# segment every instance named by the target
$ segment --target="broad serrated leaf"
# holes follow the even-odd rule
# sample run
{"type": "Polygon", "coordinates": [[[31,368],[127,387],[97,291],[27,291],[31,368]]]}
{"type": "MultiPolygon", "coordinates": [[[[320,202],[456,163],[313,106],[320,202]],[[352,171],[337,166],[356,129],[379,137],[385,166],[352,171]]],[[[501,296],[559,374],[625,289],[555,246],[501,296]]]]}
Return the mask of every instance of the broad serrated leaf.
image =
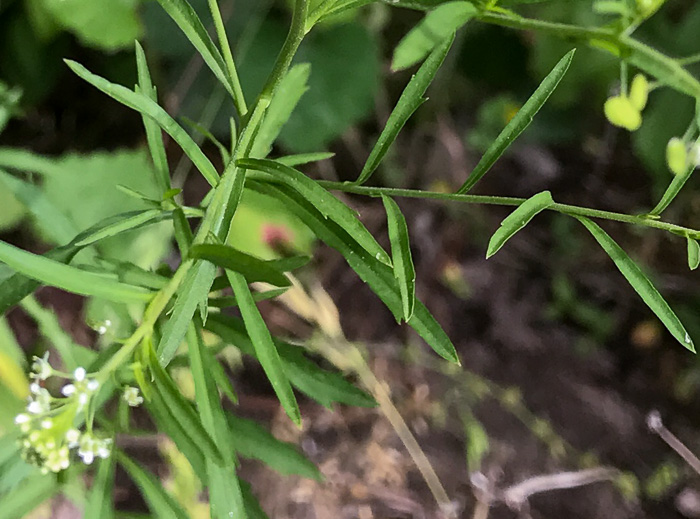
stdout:
{"type": "Polygon", "coordinates": [[[151,118],[178,143],[184,152],[204,177],[213,187],[219,183],[219,176],[215,168],[196,143],[187,133],[166,111],[150,98],[142,93],[132,91],[123,86],[111,82],[90,72],[83,66],[76,62],[69,60],[65,60],[66,64],[80,77],[106,94],[128,107],[151,118]]]}
{"type": "Polygon", "coordinates": [[[454,40],[454,35],[450,35],[439,44],[428,56],[417,72],[411,79],[401,95],[367,160],[356,182],[362,184],[367,181],[377,168],[407,121],[422,103],[426,100],[423,96],[449,51],[454,40]]]}
{"type": "Polygon", "coordinates": [[[690,270],[696,270],[700,265],[700,244],[695,240],[689,237],[687,239],[687,249],[688,263],[690,270]]]}
{"type": "Polygon", "coordinates": [[[301,453],[295,445],[276,439],[268,430],[252,420],[229,414],[227,418],[233,435],[233,441],[239,454],[243,457],[251,459],[256,459],[261,461],[278,472],[285,475],[296,475],[320,481],[323,477],[317,467],[301,453]]]}
{"type": "Polygon", "coordinates": [[[284,370],[277,350],[266,325],[256,306],[246,280],[243,276],[235,272],[227,271],[227,275],[235,296],[238,301],[242,317],[248,334],[252,340],[256,355],[274,390],[287,414],[297,425],[301,425],[301,414],[292,389],[284,370]]]}
{"type": "MultiPolygon", "coordinates": [[[[398,322],[402,314],[402,305],[400,293],[391,268],[370,255],[357,241],[340,227],[317,211],[307,200],[287,187],[255,182],[250,182],[250,188],[284,202],[322,241],[342,254],[350,266],[392,312],[398,322]]],[[[447,360],[460,363],[454,346],[447,335],[427,309],[420,301],[416,301],[413,315],[408,323],[427,343],[434,351],[447,360]]]]}
{"type": "Polygon", "coordinates": [[[262,159],[243,159],[236,162],[240,167],[264,172],[268,176],[261,176],[264,180],[274,182],[282,182],[290,187],[315,206],[318,211],[326,218],[334,222],[343,229],[372,256],[385,265],[391,265],[391,260],[386,252],[357,217],[355,212],[340,200],[321,186],[316,182],[299,171],[274,161],[262,159]]]}
{"type": "Polygon", "coordinates": [[[168,494],[159,481],[150,473],[143,469],[140,465],[118,450],[115,454],[119,463],[129,475],[130,477],[139,488],[152,514],[159,519],[189,519],[185,512],[170,494],[168,494]]]}
{"type": "Polygon", "coordinates": [[[518,112],[509,122],[493,143],[489,147],[464,184],[457,190],[457,194],[463,194],[469,191],[489,170],[492,166],[503,154],[507,149],[530,124],[535,116],[555,89],[567,71],[573,59],[575,49],[569,52],[560,60],[518,112]]]}
{"type": "Polygon", "coordinates": [[[549,191],[543,191],[526,200],[501,222],[500,226],[490,239],[486,256],[487,259],[494,255],[510,238],[523,228],[539,213],[555,203],[554,202],[549,191]]]}
{"type": "MultiPolygon", "coordinates": [[[[294,387],[322,405],[329,408],[335,403],[364,407],[376,407],[376,402],[370,395],[359,389],[346,380],[341,374],[324,370],[306,357],[302,348],[274,339],[275,345],[279,353],[285,373],[294,387]]],[[[206,329],[218,335],[223,340],[235,346],[247,355],[256,356],[255,349],[242,321],[234,317],[217,314],[211,316],[206,325],[206,329]]]]}
{"type": "Polygon", "coordinates": [[[0,260],[11,267],[19,273],[45,284],[78,294],[97,297],[118,302],[143,302],[150,299],[152,293],[145,289],[125,284],[106,276],[82,270],[51,259],[47,256],[36,255],[0,241],[0,260]]]}
{"type": "Polygon", "coordinates": [[[454,32],[465,24],[479,12],[472,3],[464,1],[456,1],[444,3],[428,13],[423,20],[406,34],[395,49],[392,61],[392,69],[396,71],[407,68],[419,62],[447,39],[451,39],[454,32]]]}
{"type": "Polygon", "coordinates": [[[383,201],[387,215],[389,236],[391,245],[394,274],[399,286],[403,309],[403,318],[407,321],[412,317],[415,304],[415,272],[411,252],[407,225],[398,205],[394,200],[386,196],[382,196],[383,201]]]}
{"type": "Polygon", "coordinates": [[[657,316],[668,330],[679,343],[691,351],[695,352],[694,344],[690,336],[676,315],[665,300],[647,277],[641,270],[616,242],[596,224],[587,218],[578,217],[579,221],[586,227],[613,261],[619,270],[642,299],[657,316]]]}
{"type": "Polygon", "coordinates": [[[190,250],[190,257],[209,261],[218,266],[228,270],[242,274],[249,283],[259,281],[282,287],[290,287],[292,282],[278,269],[273,266],[275,262],[265,261],[225,245],[213,244],[198,244],[192,246],[190,250]]]}

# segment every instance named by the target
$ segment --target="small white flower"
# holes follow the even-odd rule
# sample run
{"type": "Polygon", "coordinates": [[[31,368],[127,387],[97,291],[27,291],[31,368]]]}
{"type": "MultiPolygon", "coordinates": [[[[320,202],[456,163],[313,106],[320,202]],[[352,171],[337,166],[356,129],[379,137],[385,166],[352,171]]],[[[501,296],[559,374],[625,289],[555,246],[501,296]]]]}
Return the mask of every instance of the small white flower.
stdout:
{"type": "Polygon", "coordinates": [[[30,384],[30,392],[33,394],[37,394],[41,393],[41,387],[38,383],[34,382],[30,384]]]}
{"type": "Polygon", "coordinates": [[[123,400],[127,402],[129,406],[133,407],[137,407],[143,403],[143,398],[139,394],[139,389],[135,387],[128,386],[124,389],[123,400]]]}
{"type": "Polygon", "coordinates": [[[32,414],[42,414],[49,410],[38,401],[34,400],[29,402],[27,406],[27,411],[32,414]]]}
{"type": "Polygon", "coordinates": [[[79,367],[75,369],[74,373],[74,377],[75,381],[81,382],[85,379],[86,375],[86,371],[84,367],[79,367]]]}
{"type": "Polygon", "coordinates": [[[53,420],[49,419],[43,419],[41,423],[41,427],[44,429],[51,429],[53,426],[53,420]]]}
{"type": "Polygon", "coordinates": [[[99,387],[100,383],[95,379],[90,379],[87,383],[87,387],[88,391],[93,392],[97,391],[99,387]]]}
{"type": "Polygon", "coordinates": [[[91,465],[94,460],[94,453],[91,451],[79,451],[79,454],[83,461],[86,465],[91,465]]]}
{"type": "Polygon", "coordinates": [[[17,425],[21,425],[29,422],[31,418],[26,414],[23,413],[18,415],[15,418],[15,424],[17,425]]]}
{"type": "Polygon", "coordinates": [[[47,351],[42,358],[36,357],[35,355],[32,367],[32,372],[31,377],[40,380],[45,380],[50,377],[53,373],[53,369],[49,362],[49,352],[47,351]]]}
{"type": "Polygon", "coordinates": [[[68,397],[72,396],[75,392],[76,390],[75,385],[71,384],[68,384],[63,387],[61,391],[64,396],[68,397]]]}
{"type": "Polygon", "coordinates": [[[75,429],[71,429],[66,432],[65,439],[67,441],[69,449],[70,448],[78,447],[79,443],[81,434],[79,430],[75,429]]]}

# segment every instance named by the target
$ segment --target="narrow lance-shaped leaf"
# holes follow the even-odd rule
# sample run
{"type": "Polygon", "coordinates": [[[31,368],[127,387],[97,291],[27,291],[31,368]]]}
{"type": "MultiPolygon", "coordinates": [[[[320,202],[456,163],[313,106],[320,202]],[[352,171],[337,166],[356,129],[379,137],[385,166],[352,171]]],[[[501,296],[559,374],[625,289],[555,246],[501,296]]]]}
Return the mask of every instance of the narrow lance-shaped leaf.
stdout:
{"type": "Polygon", "coordinates": [[[184,152],[211,185],[216,186],[219,180],[219,176],[215,168],[194,141],[180,125],[161,107],[151,99],[142,93],[132,91],[125,87],[111,82],[90,72],[83,66],[76,62],[69,60],[65,60],[66,64],[80,77],[103,92],[126,106],[135,110],[151,118],[180,145],[184,152]]]}
{"type": "MultiPolygon", "coordinates": [[[[375,400],[368,394],[351,384],[339,373],[322,369],[311,360],[306,357],[302,348],[284,342],[277,339],[273,339],[275,346],[279,353],[285,373],[295,388],[326,407],[331,408],[334,403],[363,407],[373,407],[377,405],[375,400]]],[[[206,325],[206,329],[216,334],[223,340],[233,345],[247,355],[255,356],[255,349],[242,321],[235,317],[216,314],[211,316],[206,325]]]]}
{"type": "Polygon", "coordinates": [[[573,59],[575,49],[569,52],[561,59],[515,116],[510,120],[504,129],[489,147],[464,184],[457,190],[457,194],[463,194],[469,191],[489,170],[515,140],[530,124],[536,114],[542,107],[559,83],[567,71],[573,59]]]}
{"type": "Polygon", "coordinates": [[[427,13],[423,19],[402,38],[394,52],[392,63],[392,70],[401,70],[409,67],[417,63],[427,56],[437,46],[471,19],[478,13],[477,8],[472,3],[464,1],[455,1],[444,3],[427,13]]]}
{"type": "Polygon", "coordinates": [[[223,58],[197,14],[186,0],[157,0],[162,7],[180,28],[196,49],[204,61],[231,96],[235,98],[235,88],[231,81],[230,77],[226,72],[226,66],[223,58]]]}
{"type": "Polygon", "coordinates": [[[151,347],[149,361],[149,365],[154,381],[154,392],[159,395],[169,412],[201,449],[205,457],[214,460],[222,460],[222,455],[216,444],[194,410],[190,402],[186,400],[175,383],[155,357],[155,353],[151,347]]]}
{"type": "Polygon", "coordinates": [[[657,316],[677,341],[691,351],[695,352],[694,344],[690,336],[676,315],[664,299],[641,270],[615,241],[596,224],[587,218],[579,217],[579,221],[587,228],[605,251],[611,258],[620,271],[643,300],[657,316]]]}
{"type": "Polygon", "coordinates": [[[260,281],[269,283],[276,286],[285,287],[291,286],[291,282],[280,270],[275,268],[267,261],[258,258],[225,245],[213,244],[198,244],[192,246],[190,250],[190,257],[208,260],[218,266],[241,274],[250,282],[260,281]]]}
{"type": "Polygon", "coordinates": [[[77,247],[84,247],[95,243],[101,240],[112,237],[123,232],[136,229],[145,225],[154,223],[171,216],[164,211],[159,209],[151,209],[153,210],[137,211],[120,214],[101,222],[97,228],[92,228],[80,234],[72,243],[77,247]]]}
{"type": "Polygon", "coordinates": [[[391,245],[394,274],[398,283],[402,301],[404,318],[407,322],[412,317],[415,304],[415,271],[411,254],[407,224],[396,202],[387,196],[382,196],[388,220],[388,231],[391,245]]]}
{"type": "Polygon", "coordinates": [[[222,452],[223,460],[206,459],[212,517],[216,519],[228,519],[235,516],[245,519],[246,514],[238,478],[236,474],[234,451],[231,447],[231,434],[224,413],[214,379],[210,374],[206,348],[201,336],[201,321],[196,317],[188,330],[187,338],[190,366],[195,386],[195,396],[200,417],[205,428],[211,432],[214,440],[222,452]]]}
{"type": "Polygon", "coordinates": [[[256,355],[281,403],[287,414],[296,424],[301,425],[301,414],[292,389],[284,370],[277,350],[266,325],[256,306],[245,278],[240,274],[230,271],[226,272],[235,296],[239,303],[239,307],[248,333],[255,348],[256,355]]]}
{"type": "Polygon", "coordinates": [[[694,163],[687,167],[686,171],[679,175],[674,175],[673,179],[657,204],[648,215],[652,216],[660,216],[663,211],[669,206],[680,192],[692,175],[696,167],[694,163]]]}
{"type": "Polygon", "coordinates": [[[139,488],[150,510],[155,517],[159,519],[188,519],[188,515],[184,512],[180,506],[165,490],[157,479],[151,474],[143,469],[134,461],[123,453],[118,451],[116,454],[119,463],[126,471],[139,488]]]}
{"type": "MultiPolygon", "coordinates": [[[[306,224],[322,241],[342,254],[350,266],[358,275],[386,305],[398,321],[402,314],[402,305],[400,293],[391,268],[372,257],[366,251],[354,238],[333,222],[325,218],[303,197],[283,186],[276,186],[250,182],[249,187],[259,192],[280,200],[306,224]]],[[[453,344],[447,335],[424,305],[417,300],[415,304],[414,313],[408,323],[426,342],[435,351],[445,359],[459,364],[459,360],[453,344]]]]}
{"type": "Polygon", "coordinates": [[[494,255],[510,238],[523,228],[539,213],[555,203],[554,202],[549,191],[544,191],[533,196],[524,202],[519,206],[507,217],[502,222],[499,227],[490,240],[487,251],[486,257],[487,259],[494,255]]]}
{"type": "Polygon", "coordinates": [[[85,510],[84,517],[93,517],[103,519],[108,519],[113,517],[113,491],[115,467],[115,455],[100,461],[95,480],[89,493],[85,510]]]}
{"type": "Polygon", "coordinates": [[[275,159],[276,161],[288,166],[293,167],[310,163],[329,159],[335,156],[335,153],[329,152],[311,152],[309,153],[305,153],[289,155],[281,157],[275,159]]]}
{"type": "MultiPolygon", "coordinates": [[[[164,192],[170,189],[170,176],[166,153],[160,128],[154,120],[142,113],[143,124],[146,131],[148,145],[151,156],[156,172],[156,180],[162,192],[164,192]]],[[[139,83],[136,90],[150,98],[153,101],[157,103],[157,98],[156,89],[152,83],[144,51],[139,42],[135,40],[135,50],[139,83]]]]}
{"type": "Polygon", "coordinates": [[[36,255],[0,241],[0,260],[22,274],[48,285],[60,288],[66,291],[88,296],[100,297],[111,301],[124,302],[147,301],[151,296],[150,292],[141,288],[125,284],[105,276],[81,270],[64,264],[44,256],[36,255]]]}
{"type": "Polygon", "coordinates": [[[367,181],[377,168],[409,118],[426,99],[423,96],[445,58],[454,40],[453,33],[431,52],[417,72],[411,79],[401,95],[387,122],[369,156],[356,182],[358,184],[362,184],[367,181]]]}
{"type": "Polygon", "coordinates": [[[690,269],[693,270],[697,269],[700,264],[700,244],[695,240],[689,237],[687,239],[687,248],[688,264],[690,269]]]}
{"type": "Polygon", "coordinates": [[[268,175],[261,177],[272,182],[283,182],[297,192],[314,205],[323,216],[333,221],[349,234],[370,254],[385,265],[391,265],[391,260],[388,255],[358,218],[353,210],[313,180],[297,170],[274,161],[261,159],[242,159],[237,162],[239,167],[261,171],[268,175]]]}

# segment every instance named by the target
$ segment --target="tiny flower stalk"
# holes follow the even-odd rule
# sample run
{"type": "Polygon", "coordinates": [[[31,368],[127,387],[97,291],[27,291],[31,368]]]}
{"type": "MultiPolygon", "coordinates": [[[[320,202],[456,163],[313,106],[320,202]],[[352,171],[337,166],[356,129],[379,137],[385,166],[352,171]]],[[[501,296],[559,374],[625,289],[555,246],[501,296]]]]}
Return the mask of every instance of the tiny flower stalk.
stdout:
{"type": "MultiPolygon", "coordinates": [[[[87,373],[86,368],[79,367],[71,374],[59,372],[50,365],[48,354],[41,358],[35,357],[32,367],[30,393],[25,412],[16,416],[15,421],[21,432],[20,442],[24,459],[40,468],[42,473],[59,472],[69,467],[71,463],[71,450],[77,449],[77,454],[85,464],[91,464],[96,457],[105,458],[109,457],[112,447],[112,439],[93,432],[93,400],[99,389],[100,384],[95,375],[87,373]],[[70,380],[62,388],[60,397],[54,397],[42,384],[51,377],[58,377],[70,380]],[[78,428],[85,424],[85,432],[78,428]]],[[[130,393],[132,401],[136,403],[140,398],[137,391],[130,393]]]]}

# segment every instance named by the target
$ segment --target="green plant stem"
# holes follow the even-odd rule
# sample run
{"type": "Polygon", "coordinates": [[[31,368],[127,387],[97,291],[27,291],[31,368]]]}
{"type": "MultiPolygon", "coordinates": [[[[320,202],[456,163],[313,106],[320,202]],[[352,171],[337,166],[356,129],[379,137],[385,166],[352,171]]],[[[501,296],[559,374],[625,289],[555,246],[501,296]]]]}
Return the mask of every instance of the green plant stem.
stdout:
{"type": "MultiPolygon", "coordinates": [[[[341,182],[322,181],[318,183],[327,189],[376,197],[384,195],[395,197],[417,198],[477,204],[513,206],[518,206],[524,202],[526,198],[474,195],[464,195],[422,191],[418,190],[360,186],[341,182]]],[[[556,203],[545,209],[572,216],[582,216],[591,218],[609,220],[662,230],[681,236],[700,239],[700,231],[650,218],[588,208],[565,204],[556,203]]]]}
{"type": "Polygon", "coordinates": [[[678,59],[678,63],[683,66],[693,65],[699,62],[700,62],[700,53],[698,53],[693,55],[678,59]]]}
{"type": "Polygon", "coordinates": [[[582,42],[599,50],[604,50],[626,60],[653,76],[661,82],[681,92],[696,98],[700,97],[700,81],[682,67],[683,62],[669,57],[651,47],[642,43],[628,35],[619,33],[611,29],[583,27],[566,24],[550,22],[516,16],[512,16],[487,12],[482,12],[475,18],[482,22],[522,30],[531,30],[555,35],[564,38],[582,42]]]}
{"type": "MultiPolygon", "coordinates": [[[[297,0],[288,37],[268,79],[257,100],[250,116],[242,128],[237,145],[237,153],[226,167],[219,183],[215,189],[214,198],[205,213],[201,224],[195,236],[194,243],[203,243],[210,232],[219,235],[228,231],[242,186],[242,171],[235,167],[235,159],[247,155],[256,137],[258,127],[277,87],[286,73],[299,46],[306,33],[304,26],[308,10],[308,0],[297,0]]],[[[105,380],[124,363],[128,361],[138,344],[151,333],[156,322],[187,276],[194,264],[194,260],[184,260],[166,286],[155,295],[147,307],[141,324],[125,342],[121,348],[100,370],[99,379],[105,380]]]]}
{"type": "Polygon", "coordinates": [[[238,114],[243,118],[247,112],[247,107],[235,64],[222,17],[216,0],[209,0],[209,6],[214,22],[216,31],[225,62],[228,74],[233,86],[233,101],[238,114]]]}

